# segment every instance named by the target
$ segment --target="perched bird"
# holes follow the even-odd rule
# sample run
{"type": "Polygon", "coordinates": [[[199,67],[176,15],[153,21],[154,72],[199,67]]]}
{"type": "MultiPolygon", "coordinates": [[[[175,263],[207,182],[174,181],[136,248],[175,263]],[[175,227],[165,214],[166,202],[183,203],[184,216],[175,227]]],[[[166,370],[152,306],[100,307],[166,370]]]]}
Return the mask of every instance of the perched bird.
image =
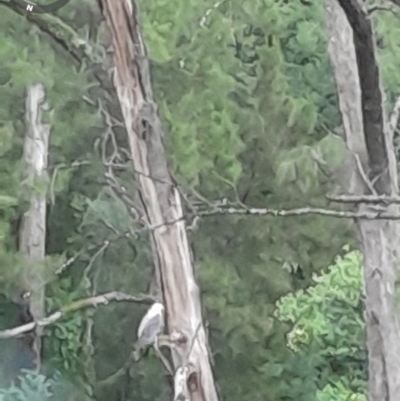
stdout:
{"type": "Polygon", "coordinates": [[[163,304],[159,302],[156,302],[150,307],[142,319],[138,331],[138,339],[135,345],[135,359],[139,359],[140,351],[143,348],[149,345],[154,345],[155,348],[158,348],[158,335],[163,331],[164,325],[164,312],[165,310],[163,304]]]}

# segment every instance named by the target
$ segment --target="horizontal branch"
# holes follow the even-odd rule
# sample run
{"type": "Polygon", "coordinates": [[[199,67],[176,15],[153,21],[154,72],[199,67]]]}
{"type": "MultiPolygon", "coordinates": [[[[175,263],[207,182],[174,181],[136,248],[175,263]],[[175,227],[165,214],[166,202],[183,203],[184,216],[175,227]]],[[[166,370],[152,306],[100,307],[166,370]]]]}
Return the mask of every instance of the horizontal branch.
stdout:
{"type": "Polygon", "coordinates": [[[372,209],[368,211],[359,212],[343,211],[322,208],[306,207],[291,209],[285,209],[251,208],[220,207],[207,210],[199,211],[195,216],[203,217],[217,215],[224,215],[228,214],[233,215],[254,215],[263,216],[284,217],[295,216],[318,215],[329,217],[374,220],[400,220],[400,213],[394,213],[386,212],[383,210],[376,210],[372,209]]]}
{"type": "Polygon", "coordinates": [[[327,195],[326,198],[331,201],[339,203],[358,203],[377,204],[381,203],[387,205],[392,204],[396,204],[400,203],[400,196],[376,195],[338,195],[340,196],[332,195],[327,195]]]}
{"type": "Polygon", "coordinates": [[[150,295],[143,294],[135,296],[119,292],[114,291],[108,293],[76,301],[61,308],[60,310],[53,313],[47,317],[39,320],[10,329],[0,331],[0,340],[5,339],[16,338],[23,334],[31,331],[38,327],[44,327],[52,324],[59,320],[68,313],[91,307],[97,307],[100,305],[107,305],[108,303],[113,301],[118,302],[152,302],[156,299],[150,295]]]}

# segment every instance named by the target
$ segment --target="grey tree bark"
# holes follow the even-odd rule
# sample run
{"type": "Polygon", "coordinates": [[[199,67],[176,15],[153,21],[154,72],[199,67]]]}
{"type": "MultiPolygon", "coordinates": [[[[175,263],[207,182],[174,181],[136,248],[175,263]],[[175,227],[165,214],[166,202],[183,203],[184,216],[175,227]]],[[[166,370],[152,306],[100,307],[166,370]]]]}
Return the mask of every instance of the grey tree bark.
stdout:
{"type": "MultiPolygon", "coordinates": [[[[383,94],[380,86],[379,69],[377,64],[371,22],[356,0],[325,0],[329,43],[328,49],[332,63],[344,128],[346,144],[349,151],[348,158],[352,159],[348,165],[350,168],[347,188],[343,188],[349,195],[398,195],[398,183],[396,159],[393,143],[393,123],[389,125],[383,109],[383,94]]],[[[367,334],[368,362],[369,377],[368,382],[368,400],[373,401],[396,401],[400,393],[400,328],[396,302],[396,291],[400,262],[399,248],[400,242],[399,222],[383,220],[356,220],[363,260],[365,296],[365,315],[367,334]]],[[[399,212],[397,205],[376,205],[356,204],[355,208],[360,211],[366,210],[399,212]]]]}
{"type": "Polygon", "coordinates": [[[112,69],[114,85],[120,105],[130,145],[130,149],[138,187],[153,240],[155,264],[159,268],[169,337],[184,340],[174,342],[171,351],[175,374],[175,400],[186,401],[218,401],[207,345],[207,340],[202,319],[202,311],[199,290],[195,277],[192,257],[187,234],[180,194],[169,172],[162,138],[163,134],[156,104],[153,97],[147,53],[139,28],[136,3],[125,0],[100,0],[99,3],[105,17],[112,43],[113,63],[112,69]]]}
{"type": "MultiPolygon", "coordinates": [[[[30,309],[33,319],[40,320],[45,316],[44,293],[44,275],[42,263],[45,257],[46,217],[46,194],[39,190],[40,182],[45,176],[47,167],[48,147],[50,129],[49,125],[42,123],[42,113],[47,107],[43,85],[39,84],[27,87],[25,107],[25,136],[23,154],[23,185],[29,194],[29,207],[22,217],[22,221],[19,232],[19,250],[26,260],[26,263],[20,277],[20,291],[25,294],[30,293],[29,299],[21,301],[26,303],[22,307],[30,309]]],[[[25,345],[30,347],[34,359],[33,363],[35,368],[39,371],[41,363],[41,329],[37,328],[34,334],[33,343],[25,345]]]]}

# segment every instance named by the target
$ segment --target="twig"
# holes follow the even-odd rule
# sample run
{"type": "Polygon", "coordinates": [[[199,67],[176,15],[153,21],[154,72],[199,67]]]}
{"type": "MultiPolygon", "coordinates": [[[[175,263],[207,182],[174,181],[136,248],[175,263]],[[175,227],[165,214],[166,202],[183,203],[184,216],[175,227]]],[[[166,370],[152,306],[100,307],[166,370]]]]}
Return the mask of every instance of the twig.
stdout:
{"type": "Polygon", "coordinates": [[[191,340],[191,341],[188,352],[186,358],[186,365],[190,358],[194,345],[195,341],[197,338],[199,331],[201,327],[201,322],[200,322],[197,327],[195,332],[191,340]]]}
{"type": "Polygon", "coordinates": [[[236,200],[237,205],[241,207],[246,207],[242,202],[240,199],[236,185],[232,182],[220,175],[215,171],[212,171],[212,174],[226,184],[232,188],[235,194],[236,200]]]}
{"type": "Polygon", "coordinates": [[[83,249],[80,251],[74,256],[70,258],[60,266],[56,269],[55,274],[58,275],[59,275],[65,271],[65,269],[72,265],[83,252],[83,249]]]}
{"type": "Polygon", "coordinates": [[[115,383],[116,380],[120,377],[124,375],[127,371],[135,362],[135,351],[132,351],[123,366],[120,368],[115,372],[109,376],[102,380],[97,383],[100,387],[109,386],[115,383]]]}
{"type": "Polygon", "coordinates": [[[154,348],[157,354],[160,358],[165,368],[170,375],[173,376],[173,370],[169,362],[157,346],[154,346],[154,348]]]}
{"type": "Polygon", "coordinates": [[[364,170],[360,157],[358,154],[353,154],[354,158],[355,158],[358,169],[361,176],[363,180],[369,189],[373,194],[377,196],[378,195],[376,191],[364,170]]]}
{"type": "MultiPolygon", "coordinates": [[[[132,351],[122,367],[121,367],[115,372],[106,378],[97,383],[101,386],[108,386],[114,384],[117,379],[125,374],[132,365],[140,359],[137,359],[135,350],[132,351]]],[[[173,371],[168,361],[162,353],[158,347],[154,347],[157,354],[160,358],[164,366],[170,375],[173,376],[173,371]]]]}
{"type": "Polygon", "coordinates": [[[50,201],[53,206],[55,203],[55,193],[54,189],[58,173],[60,169],[64,168],[68,168],[79,167],[85,165],[90,165],[90,161],[75,161],[69,165],[65,163],[62,163],[56,166],[55,167],[50,180],[49,189],[49,191],[50,201]]]}
{"type": "Polygon", "coordinates": [[[386,11],[390,12],[397,17],[399,17],[398,9],[397,11],[395,8],[388,6],[382,6],[374,5],[367,9],[367,12],[368,16],[372,15],[374,12],[379,11],[386,11]]]}

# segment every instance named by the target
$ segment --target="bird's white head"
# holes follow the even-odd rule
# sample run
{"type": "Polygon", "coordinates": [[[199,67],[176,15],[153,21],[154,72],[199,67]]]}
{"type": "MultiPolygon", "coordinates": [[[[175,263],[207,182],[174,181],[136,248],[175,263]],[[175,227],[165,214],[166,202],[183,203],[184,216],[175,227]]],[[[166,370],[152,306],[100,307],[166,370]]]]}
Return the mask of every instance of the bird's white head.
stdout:
{"type": "Polygon", "coordinates": [[[165,309],[163,304],[159,302],[155,302],[151,307],[151,312],[155,314],[163,314],[165,309]]]}

